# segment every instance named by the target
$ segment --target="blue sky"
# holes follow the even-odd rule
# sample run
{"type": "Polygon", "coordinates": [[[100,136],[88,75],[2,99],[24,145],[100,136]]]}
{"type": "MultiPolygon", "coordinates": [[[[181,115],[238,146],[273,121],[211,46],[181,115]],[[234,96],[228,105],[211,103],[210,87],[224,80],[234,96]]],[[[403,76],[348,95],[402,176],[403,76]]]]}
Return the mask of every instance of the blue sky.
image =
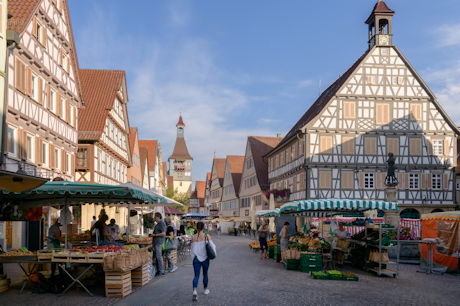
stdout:
{"type": "MultiPolygon", "coordinates": [[[[367,27],[364,23],[377,0],[278,1],[262,0],[245,1],[241,0],[224,1],[206,0],[183,1],[179,0],[160,1],[142,0],[123,1],[115,0],[69,0],[70,12],[80,68],[125,70],[127,74],[130,126],[139,127],[141,139],[160,139],[165,162],[172,152],[176,135],[175,125],[181,108],[186,126],[185,134],[189,152],[194,158],[193,180],[205,180],[206,172],[210,171],[215,149],[218,157],[244,154],[247,136],[275,136],[278,132],[284,136],[317,98],[320,80],[324,89],[357,60],[367,48],[367,27]]],[[[396,11],[393,21],[393,43],[398,46],[435,94],[443,107],[456,123],[460,124],[460,114],[457,110],[460,100],[460,18],[460,1],[400,0],[387,0],[388,7],[396,11]]]]}

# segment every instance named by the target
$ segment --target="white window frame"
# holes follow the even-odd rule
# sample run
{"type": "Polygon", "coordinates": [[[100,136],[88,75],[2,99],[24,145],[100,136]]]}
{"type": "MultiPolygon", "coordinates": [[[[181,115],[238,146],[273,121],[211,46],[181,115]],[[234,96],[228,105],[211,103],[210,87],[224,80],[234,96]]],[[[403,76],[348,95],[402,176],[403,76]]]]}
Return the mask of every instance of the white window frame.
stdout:
{"type": "Polygon", "coordinates": [[[111,130],[112,130],[111,126],[112,124],[110,120],[108,120],[107,129],[107,134],[109,139],[111,139],[111,130]]]}
{"type": "Polygon", "coordinates": [[[416,190],[420,189],[420,175],[417,173],[410,173],[409,176],[409,190],[416,190]]]}
{"type": "Polygon", "coordinates": [[[102,170],[102,154],[101,150],[98,150],[97,156],[98,158],[98,163],[97,161],[98,170],[97,168],[98,172],[100,172],[101,174],[102,170]]]}
{"type": "Polygon", "coordinates": [[[66,66],[67,68],[67,62],[68,58],[65,50],[64,49],[60,49],[63,51],[61,51],[62,57],[62,66],[63,70],[67,72],[66,66]]]}
{"type": "Polygon", "coordinates": [[[382,55],[388,55],[388,48],[382,48],[382,55]]]}
{"type": "Polygon", "coordinates": [[[118,161],[115,160],[113,165],[114,171],[114,179],[117,180],[118,180],[118,161]]]}
{"type": "Polygon", "coordinates": [[[60,152],[60,148],[56,147],[55,148],[55,169],[57,170],[61,170],[60,164],[61,160],[60,152]]]}
{"type": "Polygon", "coordinates": [[[38,92],[37,88],[38,84],[37,79],[38,81],[38,76],[34,73],[32,73],[31,76],[31,97],[36,101],[38,101],[38,92]]]}
{"type": "Polygon", "coordinates": [[[49,165],[49,143],[44,141],[42,145],[42,165],[45,166],[45,167],[49,165]]]}
{"type": "Polygon", "coordinates": [[[287,149],[285,155],[285,164],[288,164],[289,162],[289,149],[287,149]]]}
{"type": "Polygon", "coordinates": [[[8,134],[7,141],[7,148],[9,147],[8,143],[10,139],[10,130],[12,131],[13,141],[13,152],[9,152],[8,150],[8,155],[11,156],[16,157],[17,155],[17,142],[18,128],[14,126],[8,124],[7,128],[8,130],[7,136],[8,134]]]}
{"type": "Polygon", "coordinates": [[[75,111],[73,106],[71,104],[70,106],[69,117],[70,115],[69,121],[71,126],[75,126],[74,119],[74,111],[75,111]]]}
{"type": "Polygon", "coordinates": [[[34,136],[28,133],[26,135],[26,147],[27,151],[26,153],[27,157],[26,159],[31,162],[33,162],[34,158],[34,154],[35,152],[34,147],[35,149],[34,142],[34,136]],[[30,140],[30,149],[29,146],[29,138],[30,140]],[[29,156],[30,154],[30,158],[29,156]]]}
{"type": "Polygon", "coordinates": [[[460,182],[456,182],[456,189],[459,190],[460,190],[460,182]]]}
{"type": "Polygon", "coordinates": [[[66,153],[66,162],[67,164],[65,165],[67,169],[65,169],[65,172],[68,174],[72,173],[71,172],[71,166],[72,168],[71,161],[71,154],[67,152],[66,153]]]}
{"type": "Polygon", "coordinates": [[[392,80],[392,84],[394,85],[398,85],[398,77],[394,77],[393,75],[392,80]]]}
{"type": "Polygon", "coordinates": [[[56,100],[56,92],[52,87],[50,90],[50,110],[54,113],[56,113],[56,107],[57,109],[56,100]]]}
{"type": "Polygon", "coordinates": [[[293,145],[291,149],[291,161],[295,159],[296,158],[295,155],[295,145],[293,145]]]}
{"type": "Polygon", "coordinates": [[[66,120],[66,101],[65,99],[61,97],[61,102],[60,100],[61,106],[61,118],[64,120],[66,120]]]}
{"type": "Polygon", "coordinates": [[[377,84],[377,79],[378,81],[377,76],[372,76],[372,83],[370,84],[375,84],[373,85],[377,84]]]}
{"type": "Polygon", "coordinates": [[[433,139],[432,142],[433,151],[433,155],[437,156],[441,156],[444,155],[444,141],[440,139],[433,139]]]}
{"type": "Polygon", "coordinates": [[[36,30],[37,32],[37,40],[42,44],[43,44],[42,39],[42,29],[43,25],[41,23],[38,19],[37,17],[37,26],[36,24],[37,28],[36,30]]]}
{"type": "Polygon", "coordinates": [[[442,190],[442,174],[432,174],[432,178],[431,187],[432,190],[442,190]]]}
{"type": "Polygon", "coordinates": [[[370,190],[371,189],[375,189],[375,173],[364,173],[364,180],[363,185],[364,183],[364,189],[370,190]]]}

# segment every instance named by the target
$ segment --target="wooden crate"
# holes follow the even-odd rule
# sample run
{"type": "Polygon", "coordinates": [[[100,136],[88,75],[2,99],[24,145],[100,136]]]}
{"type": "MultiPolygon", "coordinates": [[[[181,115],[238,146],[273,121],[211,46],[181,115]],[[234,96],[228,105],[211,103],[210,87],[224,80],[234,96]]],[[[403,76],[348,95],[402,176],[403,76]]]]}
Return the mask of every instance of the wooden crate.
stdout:
{"type": "Polygon", "coordinates": [[[51,262],[60,262],[65,263],[70,262],[70,251],[62,251],[64,253],[60,253],[61,251],[53,250],[51,262]]]}
{"type": "Polygon", "coordinates": [[[126,271],[128,272],[105,272],[105,284],[108,285],[116,285],[127,284],[127,283],[131,284],[131,271],[126,271]]]}
{"type": "Polygon", "coordinates": [[[105,252],[101,253],[87,253],[87,262],[90,263],[103,263],[105,254],[105,252]]]}
{"type": "Polygon", "coordinates": [[[88,262],[88,258],[86,253],[79,254],[73,253],[71,252],[69,255],[69,262],[76,263],[86,263],[88,262]]]}
{"type": "Polygon", "coordinates": [[[51,250],[38,250],[37,253],[37,260],[40,261],[51,261],[53,256],[53,251],[51,250]]]}
{"type": "Polygon", "coordinates": [[[124,297],[128,295],[132,292],[132,287],[131,283],[126,283],[126,284],[106,285],[106,297],[120,298],[124,297]]]}
{"type": "Polygon", "coordinates": [[[148,264],[144,264],[144,265],[131,271],[131,274],[132,286],[142,286],[146,285],[149,281],[148,278],[148,264]]]}
{"type": "MultiPolygon", "coordinates": [[[[177,263],[177,250],[173,250],[171,253],[171,257],[175,266],[177,263]]],[[[163,260],[165,268],[167,268],[168,264],[168,263],[167,259],[165,255],[163,255],[163,260]]]]}
{"type": "Polygon", "coordinates": [[[149,283],[149,278],[148,273],[145,277],[144,275],[143,278],[132,279],[132,286],[142,287],[143,286],[149,283]]]}

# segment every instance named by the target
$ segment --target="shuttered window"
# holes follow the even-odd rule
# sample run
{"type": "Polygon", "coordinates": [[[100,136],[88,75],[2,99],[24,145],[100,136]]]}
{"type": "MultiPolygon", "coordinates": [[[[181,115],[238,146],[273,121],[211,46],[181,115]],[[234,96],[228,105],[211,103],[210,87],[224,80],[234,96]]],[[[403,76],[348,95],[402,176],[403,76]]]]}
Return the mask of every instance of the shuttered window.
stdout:
{"type": "Polygon", "coordinates": [[[394,157],[395,156],[399,155],[399,138],[388,138],[387,141],[387,153],[393,153],[394,157]]]}
{"type": "Polygon", "coordinates": [[[346,119],[350,119],[355,118],[355,102],[344,102],[343,117],[346,119]]]}
{"type": "Polygon", "coordinates": [[[353,174],[355,174],[351,171],[342,171],[341,174],[341,188],[344,189],[353,189],[354,181],[353,174]]]}
{"type": "Polygon", "coordinates": [[[412,156],[420,156],[421,154],[421,139],[419,138],[410,138],[409,141],[409,154],[412,156]]]}
{"type": "Polygon", "coordinates": [[[19,90],[24,93],[26,93],[26,67],[24,63],[18,58],[16,56],[15,61],[15,87],[19,90]]]}
{"type": "Polygon", "coordinates": [[[331,187],[331,171],[319,171],[319,188],[322,189],[330,189],[331,187]]]}
{"type": "Polygon", "coordinates": [[[411,104],[410,106],[410,110],[411,114],[410,115],[410,119],[413,121],[421,121],[422,119],[422,105],[420,104],[411,104]]]}
{"type": "Polygon", "coordinates": [[[332,154],[332,136],[321,136],[320,139],[320,153],[325,154],[332,154]]]}
{"type": "Polygon", "coordinates": [[[347,155],[354,155],[355,153],[355,146],[354,137],[343,137],[342,140],[342,154],[347,155]]]}
{"type": "Polygon", "coordinates": [[[376,155],[377,147],[377,143],[376,145],[377,139],[374,137],[365,137],[364,140],[364,144],[365,146],[364,151],[365,155],[376,155]]]}
{"type": "Polygon", "coordinates": [[[376,124],[379,125],[385,125],[390,123],[390,105],[388,104],[377,103],[376,106],[376,124]]]}

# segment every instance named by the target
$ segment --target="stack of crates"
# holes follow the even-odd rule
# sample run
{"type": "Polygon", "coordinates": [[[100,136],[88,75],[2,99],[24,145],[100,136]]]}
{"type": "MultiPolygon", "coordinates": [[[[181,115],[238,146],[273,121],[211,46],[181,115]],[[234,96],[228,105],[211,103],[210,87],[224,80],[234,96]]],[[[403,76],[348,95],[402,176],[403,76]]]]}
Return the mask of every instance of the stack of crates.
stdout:
{"type": "Polygon", "coordinates": [[[132,291],[131,271],[126,272],[105,272],[105,277],[106,297],[110,297],[121,298],[129,295],[132,291]]]}
{"type": "Polygon", "coordinates": [[[299,267],[300,261],[295,259],[285,259],[284,262],[284,268],[287,270],[299,270],[299,267]]]}
{"type": "Polygon", "coordinates": [[[281,251],[280,246],[274,246],[274,259],[276,262],[280,262],[281,260],[281,251]]]}
{"type": "Polygon", "coordinates": [[[149,280],[148,268],[148,264],[144,264],[144,265],[131,271],[131,274],[132,286],[141,286],[141,287],[147,284],[148,284],[149,280]]]}
{"type": "Polygon", "coordinates": [[[276,246],[268,246],[268,258],[274,258],[274,247],[276,246]]]}
{"type": "Polygon", "coordinates": [[[308,254],[301,254],[300,263],[300,271],[308,273],[316,271],[321,271],[322,269],[322,255],[320,254],[314,254],[310,253],[308,254]]]}

